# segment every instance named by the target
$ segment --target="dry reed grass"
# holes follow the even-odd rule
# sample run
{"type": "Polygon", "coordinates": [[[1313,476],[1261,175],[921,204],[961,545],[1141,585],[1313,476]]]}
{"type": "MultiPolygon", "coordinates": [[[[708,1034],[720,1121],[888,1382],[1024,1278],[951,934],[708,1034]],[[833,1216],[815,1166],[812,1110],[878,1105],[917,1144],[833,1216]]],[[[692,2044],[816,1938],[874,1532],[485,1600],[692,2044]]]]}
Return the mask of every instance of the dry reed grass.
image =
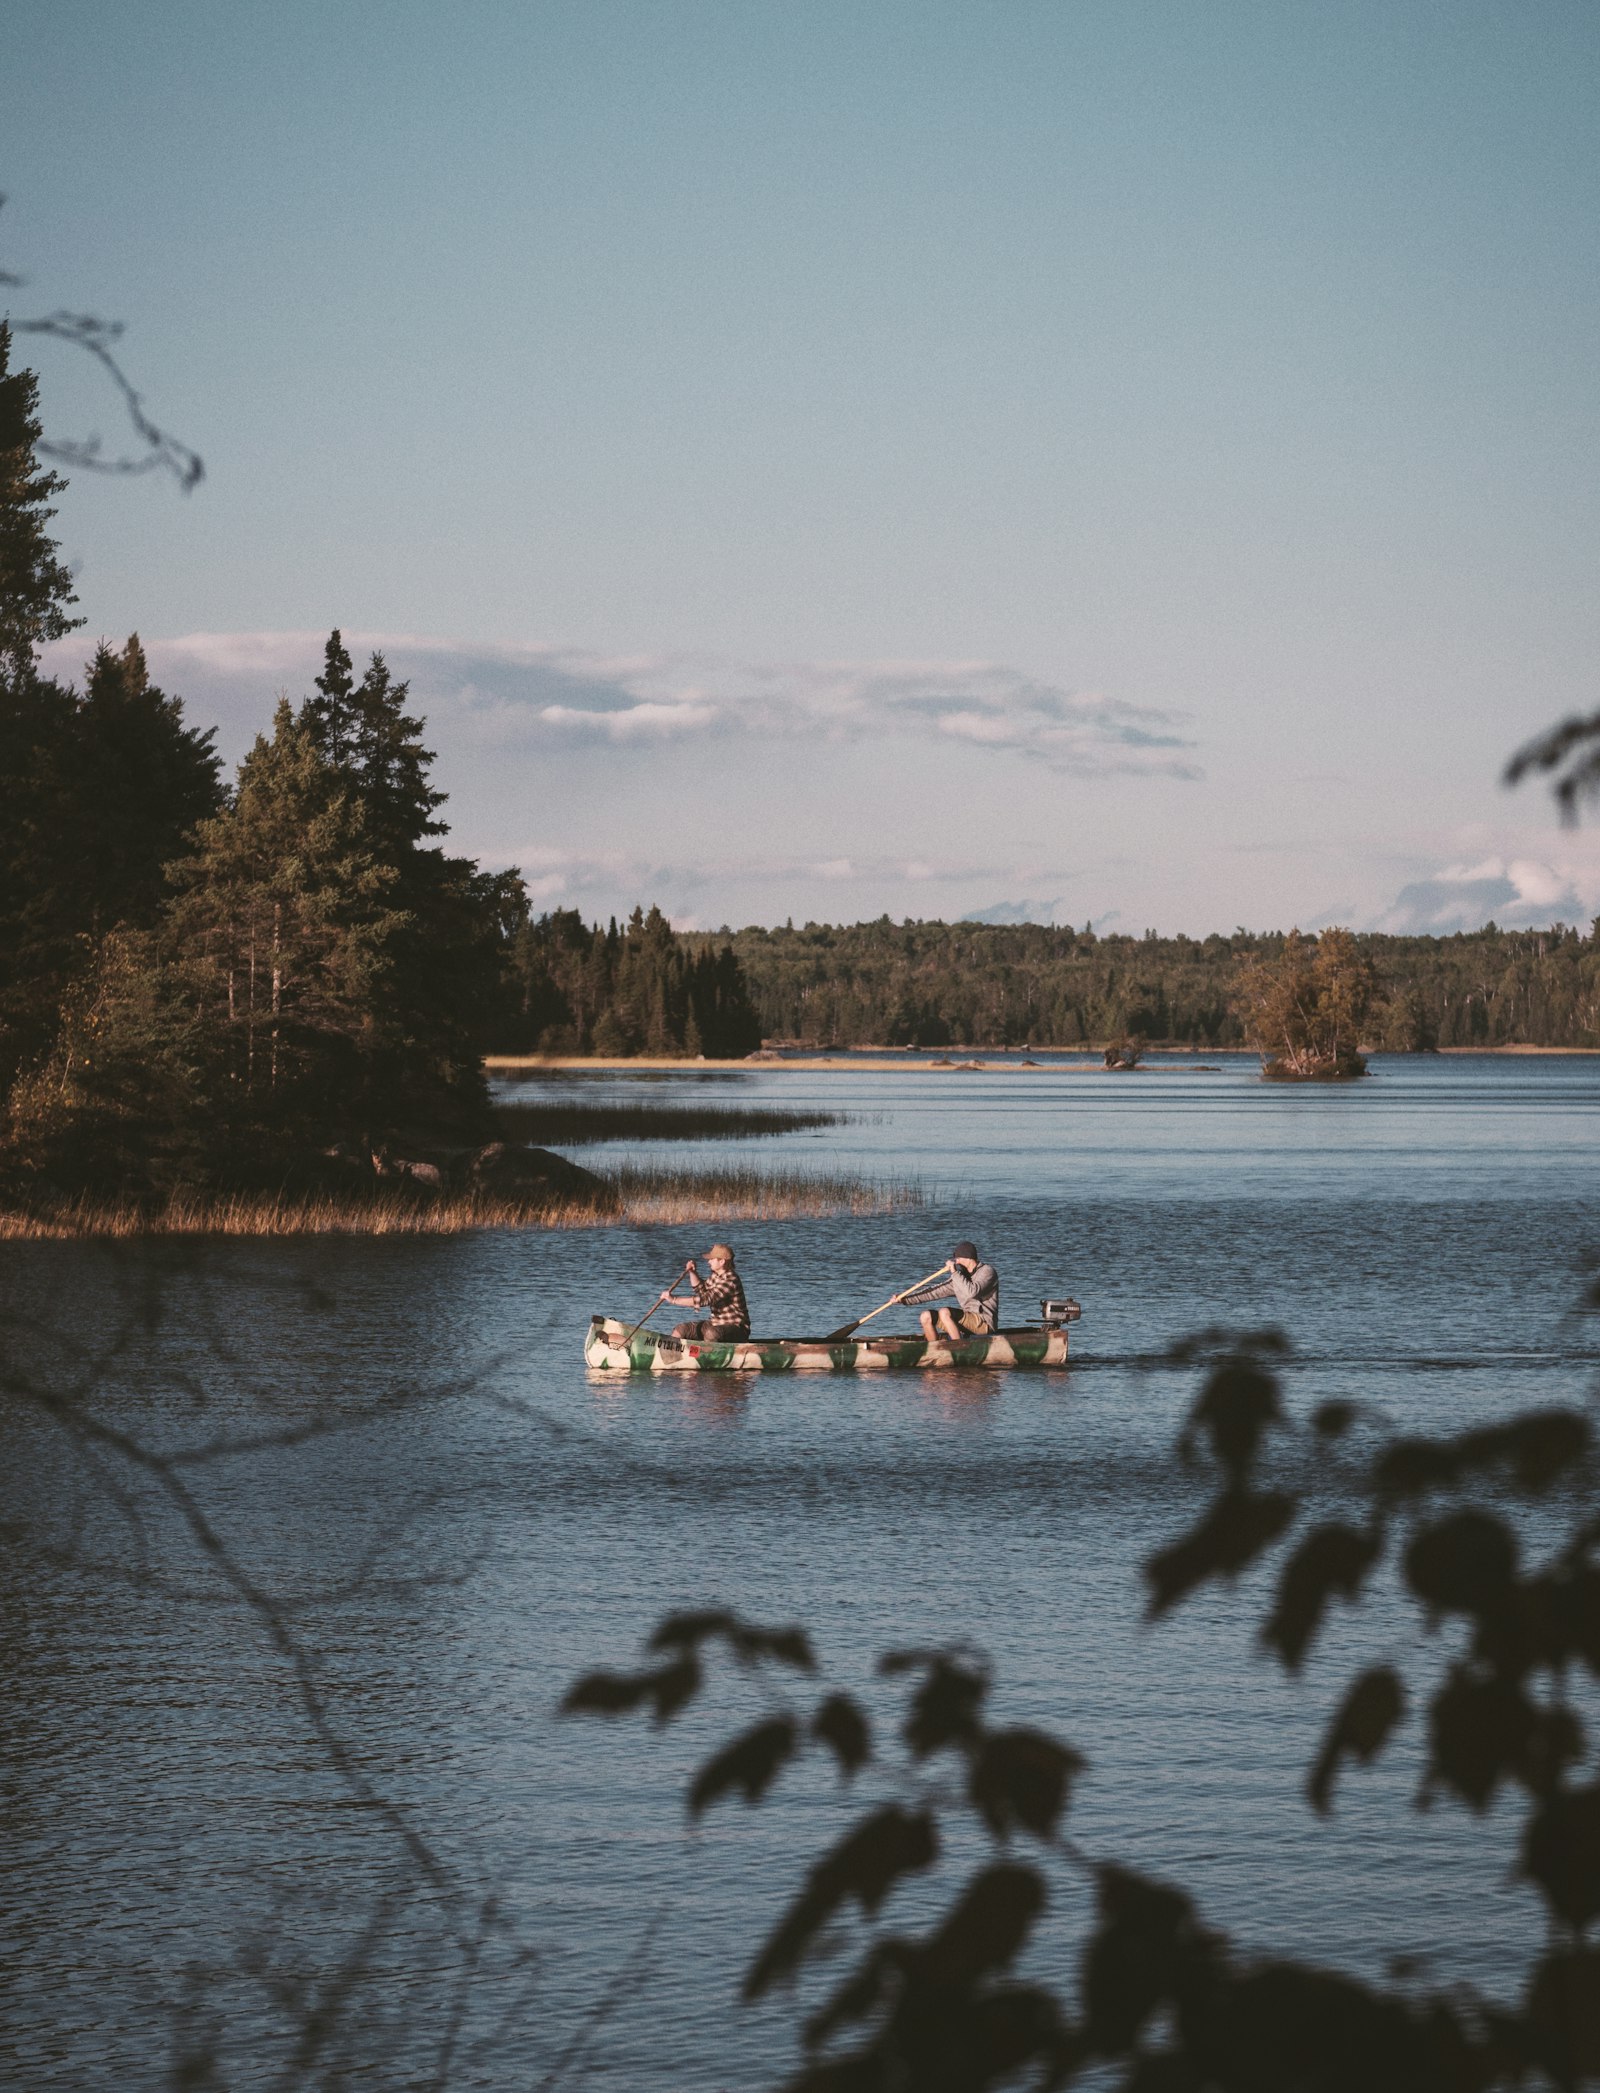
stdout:
{"type": "Polygon", "coordinates": [[[25,1209],[0,1210],[0,1241],[149,1237],[283,1237],[313,1235],[452,1235],[488,1229],[533,1230],[603,1227],[631,1223],[704,1223],[887,1213],[919,1207],[926,1202],[920,1185],[854,1177],[736,1170],[688,1173],[627,1167],[600,1175],[621,1203],[609,1213],[573,1198],[534,1202],[474,1194],[446,1195],[438,1199],[178,1193],[159,1208],[81,1198],[25,1209]]]}

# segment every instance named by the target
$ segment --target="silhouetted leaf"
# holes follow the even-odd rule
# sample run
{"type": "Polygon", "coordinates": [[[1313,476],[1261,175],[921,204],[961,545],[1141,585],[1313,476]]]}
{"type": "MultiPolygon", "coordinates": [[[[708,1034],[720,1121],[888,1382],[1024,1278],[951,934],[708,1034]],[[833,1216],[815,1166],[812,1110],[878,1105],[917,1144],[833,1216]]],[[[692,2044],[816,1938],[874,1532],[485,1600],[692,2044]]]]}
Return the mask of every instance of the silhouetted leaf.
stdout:
{"type": "Polygon", "coordinates": [[[1242,1484],[1258,1450],[1262,1433],[1282,1416],[1277,1383],[1273,1375],[1251,1358],[1237,1357],[1222,1361],[1212,1369],[1180,1438],[1180,1447],[1188,1452],[1196,1434],[1203,1431],[1210,1440],[1212,1451],[1237,1484],[1242,1484]]]}
{"type": "Polygon", "coordinates": [[[1553,1796],[1543,1804],[1529,1824],[1523,1842],[1523,1873],[1539,1885],[1555,1915],[1580,1932],[1600,1914],[1600,1787],[1590,1787],[1553,1796]]]}
{"type": "Polygon", "coordinates": [[[1320,1404],[1312,1415],[1312,1427],[1320,1436],[1331,1439],[1343,1435],[1359,1414],[1357,1405],[1349,1400],[1335,1399],[1320,1404]]]}
{"type": "Polygon", "coordinates": [[[1544,1709],[1529,1702],[1515,1685],[1499,1677],[1475,1678],[1459,1665],[1433,1701],[1430,1717],[1430,1781],[1451,1789],[1476,1810],[1485,1809],[1502,1779],[1516,1779],[1535,1794],[1548,1792],[1564,1765],[1582,1754],[1582,1737],[1574,1717],[1565,1709],[1544,1709]]]}
{"type": "Polygon", "coordinates": [[[1203,2093],[1203,2082],[1185,2056],[1170,2050],[1138,2055],[1121,2083],[1121,2093],[1203,2093]]]}
{"type": "Polygon", "coordinates": [[[1462,1467],[1480,1469],[1505,1464],[1517,1486],[1537,1495],[1585,1456],[1593,1436],[1588,1420],[1580,1413],[1563,1407],[1528,1411],[1502,1425],[1487,1427],[1463,1435],[1457,1444],[1462,1467]]]}
{"type": "Polygon", "coordinates": [[[1516,1539],[1503,1521],[1480,1510],[1469,1508],[1450,1514],[1419,1533],[1408,1546],[1404,1559],[1405,1579],[1416,1596],[1435,1611],[1482,1615],[1504,1599],[1516,1572],[1516,1539]]]}
{"type": "Polygon", "coordinates": [[[1273,1612],[1261,1630],[1261,1640],[1277,1651],[1288,1669],[1296,1670],[1320,1627],[1328,1599],[1334,1593],[1353,1600],[1380,1550],[1379,1538],[1338,1521],[1316,1529],[1301,1541],[1285,1564],[1273,1612]]]}
{"type": "Polygon", "coordinates": [[[656,1628],[647,1647],[653,1651],[697,1651],[707,1640],[724,1639],[739,1662],[749,1664],[768,1657],[809,1673],[816,1665],[808,1636],[799,1627],[769,1629],[746,1623],[724,1608],[670,1614],[656,1628]]]}
{"type": "Polygon", "coordinates": [[[1389,1666],[1370,1668],[1352,1684],[1330,1726],[1308,1781],[1308,1792],[1314,1807],[1324,1815],[1330,1806],[1332,1790],[1342,1760],[1347,1757],[1371,1763],[1404,1713],[1405,1697],[1401,1679],[1389,1666]]]}
{"type": "Polygon", "coordinates": [[[1084,2039],[1091,2054],[1122,2055],[1132,2047],[1148,2019],[1174,1992],[1191,1958],[1208,1954],[1211,1940],[1196,1926],[1192,1904],[1185,1894],[1110,1865],[1098,1870],[1098,1924],[1086,1950],[1082,1985],[1085,2010],[1084,2039]]]}
{"type": "Polygon", "coordinates": [[[927,1868],[938,1855],[937,1833],[932,1814],[890,1803],[865,1820],[812,1868],[800,1893],[770,1937],[747,1974],[743,1988],[746,1999],[760,1996],[776,1982],[791,1977],[819,1932],[847,1900],[853,1899],[869,1914],[877,1910],[891,1889],[905,1874],[927,1868]]]}
{"type": "Polygon", "coordinates": [[[751,1804],[760,1799],[794,1751],[797,1741],[797,1728],[793,1718],[782,1714],[758,1724],[720,1751],[699,1770],[689,1792],[689,1811],[695,1818],[727,1791],[737,1788],[751,1804]]]}
{"type": "Polygon", "coordinates": [[[1529,1412],[1502,1425],[1479,1428],[1449,1440],[1400,1439],[1384,1451],[1375,1468],[1375,1478],[1384,1493],[1406,1497],[1454,1484],[1469,1473],[1503,1466],[1516,1486],[1536,1495],[1584,1457],[1592,1442],[1592,1429],[1582,1414],[1565,1408],[1529,1412]]]}
{"type": "Polygon", "coordinates": [[[1561,2088],[1572,2087],[1580,2081],[1600,2078],[1600,1948],[1582,1947],[1549,1953],[1537,1966],[1529,1989],[1526,2018],[1538,2061],[1561,2088]]]}
{"type": "Polygon", "coordinates": [[[927,1946],[927,1974],[938,1985],[970,1984],[981,1976],[1008,1966],[1024,1943],[1046,1900],[1044,1883],[1035,1868],[1012,1863],[997,1863],[985,1869],[970,1883],[927,1946]]]}
{"type": "Polygon", "coordinates": [[[871,1756],[871,1734],[867,1717],[852,1698],[837,1692],[828,1696],[816,1710],[811,1727],[813,1736],[831,1750],[843,1774],[848,1777],[854,1774],[871,1756]]]}
{"type": "Polygon", "coordinates": [[[1198,1360],[1219,1357],[1288,1357],[1292,1355],[1292,1344],[1282,1329],[1270,1326],[1254,1331],[1234,1331],[1221,1326],[1209,1326],[1174,1341],[1166,1349],[1165,1356],[1176,1364],[1191,1364],[1198,1360]]]}
{"type": "Polygon", "coordinates": [[[1363,2093],[1463,2093],[1489,2085],[1477,2032],[1441,2001],[1413,2002],[1382,1994],[1341,1973],[1282,1962],[1271,1962],[1225,1977],[1199,2011],[1185,2014],[1186,2047],[1206,2088],[1333,2090],[1358,2088],[1363,2093]]]}
{"type": "Polygon", "coordinates": [[[744,1662],[767,1658],[805,1672],[814,1672],[816,1665],[810,1639],[801,1628],[765,1629],[741,1626],[733,1641],[737,1653],[744,1662]]]}
{"type": "Polygon", "coordinates": [[[913,1944],[896,1938],[874,1943],[851,1974],[805,2024],[804,2039],[808,2047],[816,2047],[829,2039],[840,2027],[869,2018],[891,1995],[902,1990],[905,1972],[921,1951],[913,1944]]]}
{"type": "Polygon", "coordinates": [[[1448,1485],[1457,1478],[1458,1464],[1454,1449],[1443,1442],[1414,1438],[1401,1438],[1385,1448],[1374,1465],[1374,1478],[1381,1495],[1411,1497],[1448,1485]]]}
{"type": "Polygon", "coordinates": [[[1236,1575],[1277,1539],[1289,1524],[1296,1510],[1295,1499],[1283,1492],[1258,1493],[1232,1488],[1219,1497],[1196,1528],[1145,1563],[1144,1573],[1151,1590],[1148,1612],[1157,1617],[1210,1577],[1236,1575]]]}
{"type": "Polygon", "coordinates": [[[652,1701],[654,1722],[659,1726],[669,1722],[687,1703],[703,1682],[699,1663],[692,1657],[685,1657],[651,1675],[649,1697],[652,1701]]]}
{"type": "Polygon", "coordinates": [[[892,1653],[880,1660],[879,1671],[891,1675],[919,1669],[924,1676],[914,1691],[902,1733],[911,1752],[920,1760],[952,1743],[968,1743],[976,1735],[979,1716],[990,1680],[980,1664],[958,1652],[943,1650],[918,1650],[892,1653]]]}
{"type": "Polygon", "coordinates": [[[1019,1827],[1045,1839],[1052,1835],[1067,1801],[1071,1782],[1086,1764],[1081,1755],[1041,1731],[1020,1727],[987,1733],[972,1759],[969,1781],[969,1798],[992,1832],[1003,1839],[1019,1827]]]}
{"type": "Polygon", "coordinates": [[[709,1638],[737,1631],[740,1625],[735,1615],[725,1609],[672,1613],[659,1622],[646,1647],[653,1652],[695,1650],[709,1638]]]}
{"type": "Polygon", "coordinates": [[[596,1671],[581,1678],[571,1687],[561,1703],[560,1711],[563,1715],[580,1713],[613,1714],[629,1712],[643,1705],[650,1693],[653,1675],[596,1671]]]}
{"type": "Polygon", "coordinates": [[[1583,1565],[1565,1576],[1552,1580],[1553,1610],[1558,1627],[1559,1645],[1563,1655],[1580,1657],[1595,1674],[1600,1675],[1600,1570],[1583,1565]]]}
{"type": "Polygon", "coordinates": [[[631,1674],[599,1671],[587,1675],[575,1683],[562,1701],[561,1714],[612,1714],[626,1713],[648,1704],[658,1725],[670,1720],[690,1699],[701,1683],[701,1670],[693,1657],[683,1657],[668,1665],[631,1674]]]}

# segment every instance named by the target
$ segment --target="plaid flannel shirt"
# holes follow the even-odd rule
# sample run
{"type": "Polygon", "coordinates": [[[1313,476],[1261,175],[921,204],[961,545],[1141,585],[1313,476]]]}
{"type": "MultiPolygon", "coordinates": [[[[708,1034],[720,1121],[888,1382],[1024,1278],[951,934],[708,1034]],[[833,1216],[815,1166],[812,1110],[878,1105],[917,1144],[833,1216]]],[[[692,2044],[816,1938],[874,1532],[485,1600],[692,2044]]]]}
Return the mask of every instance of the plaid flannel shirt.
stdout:
{"type": "Polygon", "coordinates": [[[694,1299],[712,1325],[736,1327],[747,1333],[751,1325],[744,1291],[737,1272],[730,1266],[722,1267],[713,1266],[704,1277],[697,1277],[693,1285],[694,1299]]]}

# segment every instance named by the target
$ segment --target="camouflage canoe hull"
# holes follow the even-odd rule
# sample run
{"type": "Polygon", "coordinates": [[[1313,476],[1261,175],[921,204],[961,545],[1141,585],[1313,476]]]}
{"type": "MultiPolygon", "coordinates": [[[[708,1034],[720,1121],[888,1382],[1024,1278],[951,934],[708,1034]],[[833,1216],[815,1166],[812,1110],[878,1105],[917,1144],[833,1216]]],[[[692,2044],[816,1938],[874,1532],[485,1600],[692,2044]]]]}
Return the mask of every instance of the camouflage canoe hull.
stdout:
{"type": "Polygon", "coordinates": [[[590,1368],[622,1373],[703,1371],[816,1372],[865,1371],[962,1366],[997,1368],[1063,1366],[1068,1360],[1067,1328],[1039,1326],[1005,1330],[952,1343],[929,1343],[920,1336],[871,1336],[830,1344],[820,1339],[751,1339],[729,1343],[673,1339],[649,1330],[637,1329],[624,1347],[630,1326],[612,1318],[593,1317],[585,1345],[585,1361],[590,1368]]]}

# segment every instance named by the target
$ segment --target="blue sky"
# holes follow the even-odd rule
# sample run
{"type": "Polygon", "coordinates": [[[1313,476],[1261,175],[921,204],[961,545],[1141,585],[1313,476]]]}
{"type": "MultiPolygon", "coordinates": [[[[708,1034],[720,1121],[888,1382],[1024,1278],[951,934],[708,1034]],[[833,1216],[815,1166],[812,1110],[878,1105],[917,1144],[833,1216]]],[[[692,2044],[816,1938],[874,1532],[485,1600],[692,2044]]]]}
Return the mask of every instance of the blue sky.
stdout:
{"type": "MultiPolygon", "coordinates": [[[[90,308],[128,321],[127,358],[154,411],[206,455],[199,492],[81,479],[61,504],[90,638],[139,628],[166,678],[238,753],[281,689],[304,690],[330,624],[387,649],[427,710],[459,842],[527,869],[539,898],[603,912],[654,896],[686,923],[1027,910],[1129,929],[1570,918],[1600,908],[1600,845],[1496,782],[1507,753],[1549,720],[1596,704],[1600,286],[1600,9],[1561,5],[916,4],[412,4],[245,7],[13,0],[3,83],[3,262],[29,276],[12,309],[90,308]]],[[[116,426],[91,371],[40,350],[49,422],[67,434],[116,426]]]]}

